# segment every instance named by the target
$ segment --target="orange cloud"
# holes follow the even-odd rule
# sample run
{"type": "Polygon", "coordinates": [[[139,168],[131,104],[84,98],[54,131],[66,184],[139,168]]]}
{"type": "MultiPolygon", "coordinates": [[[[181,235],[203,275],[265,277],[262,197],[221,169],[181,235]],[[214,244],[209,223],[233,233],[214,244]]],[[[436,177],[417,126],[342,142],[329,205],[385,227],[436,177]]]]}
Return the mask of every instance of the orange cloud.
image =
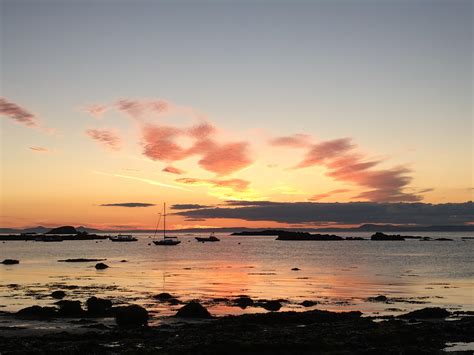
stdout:
{"type": "Polygon", "coordinates": [[[121,139],[116,133],[111,130],[103,129],[86,129],[86,134],[93,139],[103,146],[109,149],[116,150],[121,150],[121,139]]]}
{"type": "Polygon", "coordinates": [[[343,193],[351,191],[348,189],[336,189],[325,193],[314,195],[307,200],[312,201],[318,201],[325,198],[333,196],[333,195],[343,193]]]}

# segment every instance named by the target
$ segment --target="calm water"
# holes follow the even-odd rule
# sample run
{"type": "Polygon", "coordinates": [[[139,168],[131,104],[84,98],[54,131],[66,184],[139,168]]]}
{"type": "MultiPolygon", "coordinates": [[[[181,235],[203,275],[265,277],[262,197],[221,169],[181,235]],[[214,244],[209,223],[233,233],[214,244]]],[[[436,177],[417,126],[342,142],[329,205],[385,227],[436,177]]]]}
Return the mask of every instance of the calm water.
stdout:
{"type": "MultiPolygon", "coordinates": [[[[176,308],[158,303],[150,296],[162,292],[169,292],[183,300],[199,299],[207,305],[212,313],[219,315],[261,311],[257,308],[240,309],[214,300],[245,294],[257,299],[286,299],[290,301],[283,309],[304,310],[297,304],[304,300],[314,300],[320,302],[316,308],[335,310],[361,310],[368,313],[394,314],[431,305],[443,306],[452,309],[474,310],[473,255],[474,240],[460,240],[464,236],[473,236],[468,233],[414,233],[423,236],[454,238],[452,242],[408,240],[401,242],[343,241],[324,242],[318,241],[300,242],[276,241],[274,237],[258,237],[218,235],[222,242],[202,244],[194,240],[195,235],[180,236],[182,243],[174,247],[154,246],[148,235],[136,234],[140,241],[131,243],[115,243],[108,241],[66,241],[59,243],[25,242],[12,242],[0,243],[0,259],[13,258],[22,260],[19,265],[8,266],[0,265],[0,310],[14,311],[31,304],[48,305],[54,302],[48,295],[54,290],[66,289],[69,299],[83,300],[92,295],[112,298],[117,302],[129,302],[138,303],[155,312],[155,318],[173,313],[176,308]],[[61,263],[56,260],[77,257],[94,258],[107,258],[108,270],[96,271],[93,263],[61,263]],[[382,294],[395,299],[393,304],[367,302],[365,298],[382,294]],[[295,266],[301,271],[291,271],[295,266]]],[[[370,233],[345,233],[340,235],[369,237],[370,233]]]]}

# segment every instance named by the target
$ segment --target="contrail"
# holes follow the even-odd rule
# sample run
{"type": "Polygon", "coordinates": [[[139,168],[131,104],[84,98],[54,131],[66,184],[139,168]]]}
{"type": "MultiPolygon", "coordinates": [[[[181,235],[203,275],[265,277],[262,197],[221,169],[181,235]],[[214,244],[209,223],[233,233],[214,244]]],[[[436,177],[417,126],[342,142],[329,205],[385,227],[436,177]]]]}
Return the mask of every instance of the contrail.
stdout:
{"type": "Polygon", "coordinates": [[[134,180],[146,183],[153,185],[162,187],[175,189],[187,191],[193,191],[180,186],[179,186],[162,183],[161,182],[149,179],[142,178],[131,176],[118,174],[114,174],[97,171],[94,171],[94,173],[98,174],[111,176],[134,180]]]}

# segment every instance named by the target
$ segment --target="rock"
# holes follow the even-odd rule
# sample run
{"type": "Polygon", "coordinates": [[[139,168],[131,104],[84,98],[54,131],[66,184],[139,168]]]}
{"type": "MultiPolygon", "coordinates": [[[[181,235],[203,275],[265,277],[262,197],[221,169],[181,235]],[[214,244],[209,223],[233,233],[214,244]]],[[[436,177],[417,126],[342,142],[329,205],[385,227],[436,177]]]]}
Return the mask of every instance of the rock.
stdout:
{"type": "Polygon", "coordinates": [[[79,317],[84,316],[84,311],[81,306],[81,301],[62,300],[55,303],[59,306],[59,308],[58,315],[64,317],[79,317]]]}
{"type": "Polygon", "coordinates": [[[138,305],[128,305],[130,306],[117,307],[114,312],[115,316],[115,320],[118,326],[125,328],[134,328],[143,326],[147,325],[149,316],[148,315],[148,311],[144,308],[138,305]]]}
{"type": "Polygon", "coordinates": [[[306,300],[302,302],[301,305],[305,307],[310,307],[314,306],[318,304],[318,302],[309,300],[306,300]]]}
{"type": "Polygon", "coordinates": [[[453,241],[453,239],[447,238],[436,238],[435,241],[453,241]]]}
{"type": "Polygon", "coordinates": [[[381,232],[377,232],[371,236],[371,240],[374,241],[404,241],[406,237],[405,236],[397,235],[388,235],[381,232]]]}
{"type": "Polygon", "coordinates": [[[103,261],[107,259],[97,259],[79,258],[74,258],[70,259],[66,259],[58,260],[58,262],[92,262],[103,261]]]}
{"type": "Polygon", "coordinates": [[[112,307],[112,303],[110,300],[98,298],[94,296],[89,298],[86,302],[87,307],[87,311],[90,315],[95,316],[104,316],[108,314],[112,307]]]}
{"type": "Polygon", "coordinates": [[[97,263],[95,266],[96,269],[98,270],[102,270],[110,267],[107,264],[103,263],[97,263]]]}
{"type": "Polygon", "coordinates": [[[21,318],[36,319],[45,319],[52,318],[56,316],[57,316],[57,309],[54,307],[52,307],[30,306],[32,307],[27,307],[20,310],[16,313],[16,316],[21,318]]]}
{"type": "Polygon", "coordinates": [[[175,297],[168,293],[164,292],[153,296],[154,299],[158,300],[163,302],[168,301],[175,298],[175,297]]]}
{"type": "Polygon", "coordinates": [[[188,318],[193,318],[208,319],[212,318],[212,316],[205,307],[204,307],[199,303],[195,301],[191,301],[191,302],[185,305],[178,310],[175,316],[177,317],[188,318]]]}
{"type": "Polygon", "coordinates": [[[269,300],[271,301],[266,301],[262,303],[261,302],[261,307],[269,311],[278,311],[282,306],[282,305],[279,301],[273,300],[269,300]]]}
{"type": "Polygon", "coordinates": [[[428,319],[445,318],[449,316],[450,312],[443,308],[435,307],[427,307],[429,308],[425,308],[413,311],[399,316],[399,318],[418,319],[428,319]]]}
{"type": "Polygon", "coordinates": [[[66,295],[67,294],[63,291],[59,290],[58,291],[54,291],[51,293],[51,297],[55,299],[61,299],[65,297],[66,295]]]}
{"type": "Polygon", "coordinates": [[[6,265],[10,265],[19,264],[19,260],[11,259],[4,259],[2,262],[2,264],[6,265]]]}
{"type": "Polygon", "coordinates": [[[299,271],[300,269],[296,267],[291,269],[293,271],[299,271]]]}
{"type": "Polygon", "coordinates": [[[388,298],[387,297],[383,295],[378,295],[380,296],[373,297],[369,297],[367,300],[371,302],[387,302],[388,300],[388,298]]]}
{"type": "Polygon", "coordinates": [[[128,262],[128,261],[124,259],[119,262],[123,263],[128,262]]]}
{"type": "Polygon", "coordinates": [[[235,299],[234,302],[237,306],[243,309],[248,308],[246,307],[252,306],[254,305],[254,301],[249,297],[245,296],[243,296],[235,299]]]}

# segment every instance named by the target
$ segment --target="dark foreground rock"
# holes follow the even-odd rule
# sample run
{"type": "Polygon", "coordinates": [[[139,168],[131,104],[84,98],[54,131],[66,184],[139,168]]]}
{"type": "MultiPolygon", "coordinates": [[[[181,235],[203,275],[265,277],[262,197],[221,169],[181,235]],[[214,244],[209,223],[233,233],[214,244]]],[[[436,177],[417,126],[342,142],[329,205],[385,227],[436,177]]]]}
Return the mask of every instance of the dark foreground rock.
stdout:
{"type": "Polygon", "coordinates": [[[4,259],[1,263],[5,265],[12,265],[19,264],[19,260],[13,259],[4,259]]]}
{"type": "Polygon", "coordinates": [[[254,302],[250,297],[246,296],[242,296],[237,298],[233,301],[235,305],[243,309],[254,305],[254,302]]]}
{"type": "Polygon", "coordinates": [[[30,306],[32,307],[27,307],[20,310],[15,314],[18,318],[25,319],[33,319],[42,320],[52,318],[57,316],[57,308],[53,307],[52,307],[30,306]]]}
{"type": "Polygon", "coordinates": [[[112,307],[112,303],[110,300],[98,298],[94,296],[89,298],[86,302],[87,307],[87,311],[90,316],[98,317],[101,316],[105,316],[109,315],[112,307]]]}
{"type": "Polygon", "coordinates": [[[62,300],[55,303],[59,306],[58,315],[58,316],[63,317],[81,317],[85,315],[85,312],[82,308],[81,303],[80,301],[62,300]]]}
{"type": "Polygon", "coordinates": [[[145,308],[137,305],[130,305],[128,306],[118,307],[114,309],[115,319],[118,326],[124,328],[135,328],[147,325],[149,317],[148,312],[145,308]]]}
{"type": "Polygon", "coordinates": [[[309,311],[300,313],[286,312],[223,317],[207,323],[187,324],[172,330],[168,327],[151,327],[135,329],[91,330],[84,334],[73,334],[61,333],[43,336],[28,336],[19,341],[17,337],[5,338],[0,333],[0,348],[3,354],[118,354],[260,354],[264,353],[285,354],[440,354],[448,342],[474,342],[474,317],[468,317],[447,321],[423,321],[412,323],[398,319],[376,322],[369,318],[364,317],[358,312],[337,313],[324,311],[309,311]]]}
{"type": "Polygon", "coordinates": [[[212,316],[205,307],[203,307],[200,303],[193,301],[192,301],[180,308],[177,312],[175,316],[177,317],[186,318],[193,318],[208,319],[212,318],[212,316]]]}

